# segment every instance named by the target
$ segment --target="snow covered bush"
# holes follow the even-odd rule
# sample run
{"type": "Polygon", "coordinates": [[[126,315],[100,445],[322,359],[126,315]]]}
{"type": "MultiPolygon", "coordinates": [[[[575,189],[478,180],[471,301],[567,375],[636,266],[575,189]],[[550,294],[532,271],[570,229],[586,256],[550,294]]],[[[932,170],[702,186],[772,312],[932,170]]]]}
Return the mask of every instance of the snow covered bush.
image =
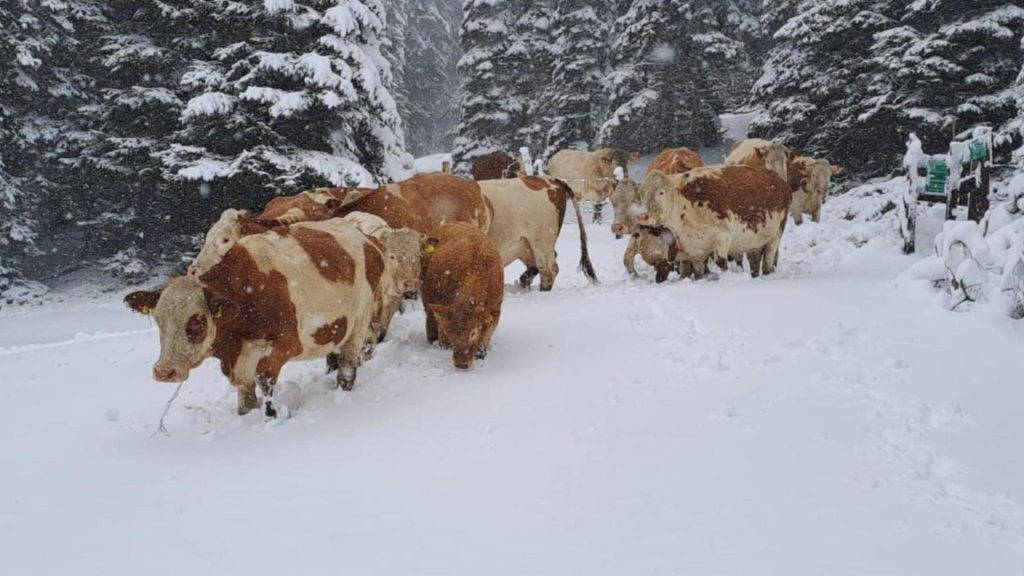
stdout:
{"type": "Polygon", "coordinates": [[[1024,318],[1024,217],[1024,173],[1013,178],[1006,189],[1006,201],[992,208],[979,224],[969,221],[947,221],[935,239],[933,255],[915,264],[907,273],[908,278],[929,281],[942,290],[947,297],[947,306],[954,310],[968,303],[988,300],[999,294],[1005,295],[1011,303],[1011,315],[1016,318],[1024,318]]]}

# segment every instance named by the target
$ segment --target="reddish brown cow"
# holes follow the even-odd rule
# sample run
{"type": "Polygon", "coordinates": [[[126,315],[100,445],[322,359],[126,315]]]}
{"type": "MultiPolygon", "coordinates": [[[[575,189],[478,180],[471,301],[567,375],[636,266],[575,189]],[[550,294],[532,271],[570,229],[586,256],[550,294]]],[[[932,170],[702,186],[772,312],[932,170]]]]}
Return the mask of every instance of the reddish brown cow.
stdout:
{"type": "Polygon", "coordinates": [[[683,147],[679,148],[671,148],[665,149],[657,155],[648,168],[647,173],[658,171],[662,172],[668,175],[675,174],[680,174],[705,165],[699,153],[689,148],[683,147]]]}
{"type": "Polygon", "coordinates": [[[380,217],[394,228],[399,227],[411,228],[425,234],[432,235],[439,226],[456,223],[468,223],[485,232],[489,229],[492,218],[492,211],[482,194],[479,184],[471,180],[443,173],[420,174],[408,180],[372,191],[356,191],[348,195],[343,205],[335,210],[335,216],[342,216],[354,211],[366,212],[380,217]]]}
{"type": "Polygon", "coordinates": [[[489,229],[492,216],[491,210],[482,195],[478,184],[470,180],[442,173],[418,175],[410,179],[377,189],[321,188],[305,191],[297,195],[273,199],[259,215],[252,216],[246,211],[230,209],[225,211],[217,222],[212,225],[206,237],[204,246],[189,273],[199,275],[210,269],[241,237],[266,231],[276,226],[304,221],[319,221],[356,212],[365,212],[381,218],[394,229],[408,228],[428,235],[442,223],[469,222],[485,231],[489,229]]]}
{"type": "Polygon", "coordinates": [[[503,263],[500,255],[486,235],[474,226],[460,223],[439,227],[436,234],[428,241],[428,253],[424,258],[422,296],[427,315],[426,326],[428,340],[453,347],[453,364],[460,369],[470,369],[475,359],[485,357],[500,318],[504,289],[503,263]]]}
{"type": "Polygon", "coordinates": [[[483,156],[474,161],[471,171],[474,180],[480,181],[485,180],[493,180],[514,178],[522,175],[522,171],[519,160],[505,153],[498,152],[483,156]]]}

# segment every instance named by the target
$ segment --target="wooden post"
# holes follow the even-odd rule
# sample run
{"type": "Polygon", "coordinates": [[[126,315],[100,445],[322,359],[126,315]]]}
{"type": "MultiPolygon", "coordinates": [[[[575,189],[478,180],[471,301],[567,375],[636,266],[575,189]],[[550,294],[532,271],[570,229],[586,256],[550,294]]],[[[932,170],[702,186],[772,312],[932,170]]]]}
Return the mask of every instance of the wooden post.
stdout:
{"type": "Polygon", "coordinates": [[[442,161],[442,172],[446,174],[450,174],[451,172],[451,161],[446,159],[442,161]]]}

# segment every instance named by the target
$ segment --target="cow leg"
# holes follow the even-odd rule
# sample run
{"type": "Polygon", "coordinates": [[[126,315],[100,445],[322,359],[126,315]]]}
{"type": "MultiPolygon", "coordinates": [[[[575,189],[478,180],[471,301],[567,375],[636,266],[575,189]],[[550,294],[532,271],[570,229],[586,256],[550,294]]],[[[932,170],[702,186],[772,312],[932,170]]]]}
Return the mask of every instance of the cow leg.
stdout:
{"type": "Polygon", "coordinates": [[[540,289],[544,293],[552,290],[555,279],[559,271],[556,254],[552,245],[546,249],[533,249],[541,278],[540,289]]]}
{"type": "Polygon", "coordinates": [[[803,212],[800,207],[794,206],[791,210],[791,215],[795,224],[799,226],[803,224],[803,212]]]}
{"type": "Polygon", "coordinates": [[[667,261],[662,261],[655,264],[656,273],[655,280],[657,284],[663,283],[668,280],[672,267],[672,265],[667,261]]]}
{"type": "Polygon", "coordinates": [[[765,275],[769,275],[775,272],[777,266],[780,238],[775,238],[766,245],[764,249],[762,270],[765,275]]]}
{"type": "Polygon", "coordinates": [[[277,411],[273,404],[274,389],[281,370],[287,360],[287,356],[283,353],[279,353],[275,352],[259,361],[256,368],[255,384],[259,386],[264,398],[264,413],[267,418],[277,418],[277,411]]]}
{"type": "Polygon", "coordinates": [[[428,310],[426,312],[426,333],[428,342],[432,344],[436,343],[439,339],[439,330],[435,315],[428,310]]]}
{"type": "Polygon", "coordinates": [[[682,278],[690,278],[694,276],[694,269],[692,263],[689,261],[676,261],[675,266],[676,270],[682,278]]]}
{"type": "Polygon", "coordinates": [[[259,407],[259,402],[255,390],[255,384],[250,388],[236,387],[237,399],[237,411],[238,415],[245,415],[255,408],[259,407]]]}
{"type": "Polygon", "coordinates": [[[340,356],[336,353],[332,352],[327,355],[326,360],[327,374],[330,374],[339,369],[340,363],[340,356]]]}
{"type": "Polygon", "coordinates": [[[596,224],[600,225],[602,222],[603,205],[604,203],[603,201],[599,201],[594,204],[593,221],[596,224]]]}
{"type": "Polygon", "coordinates": [[[540,270],[535,266],[528,266],[526,271],[521,275],[518,281],[519,286],[525,289],[529,289],[533,281],[540,272],[540,270]]]}
{"type": "Polygon", "coordinates": [[[363,357],[362,346],[351,342],[345,345],[340,354],[340,364],[337,377],[337,384],[343,391],[351,391],[354,387],[358,367],[361,363],[363,357]]]}
{"type": "Polygon", "coordinates": [[[635,268],[635,259],[639,249],[639,240],[637,234],[631,235],[623,257],[623,263],[627,271],[631,277],[636,278],[638,274],[635,268]]]}
{"type": "Polygon", "coordinates": [[[478,347],[476,357],[481,360],[485,359],[490,348],[492,338],[500,319],[500,311],[494,313],[491,323],[482,330],[478,347]]]}
{"type": "Polygon", "coordinates": [[[821,219],[821,215],[822,207],[821,203],[819,202],[811,214],[812,221],[815,223],[820,223],[821,219]]]}
{"type": "Polygon", "coordinates": [[[747,253],[747,257],[750,263],[751,272],[751,276],[755,278],[759,277],[761,273],[762,260],[763,254],[763,249],[759,249],[757,250],[753,250],[747,253]]]}
{"type": "Polygon", "coordinates": [[[705,261],[699,260],[692,260],[691,263],[693,274],[693,279],[698,280],[705,278],[707,274],[707,267],[705,261]]]}

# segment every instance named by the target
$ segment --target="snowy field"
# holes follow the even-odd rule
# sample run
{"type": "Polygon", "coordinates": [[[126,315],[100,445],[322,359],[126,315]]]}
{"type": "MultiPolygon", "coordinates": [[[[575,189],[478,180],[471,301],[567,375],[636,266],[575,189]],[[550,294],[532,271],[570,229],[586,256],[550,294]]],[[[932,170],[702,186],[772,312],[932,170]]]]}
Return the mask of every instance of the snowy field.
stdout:
{"type": "MultiPolygon", "coordinates": [[[[840,204],[829,203],[824,222],[787,230],[779,275],[756,281],[734,270],[711,282],[628,280],[620,263],[625,240],[615,241],[605,227],[590,227],[591,249],[602,284],[591,288],[576,270],[577,230],[567,226],[560,242],[561,275],[552,294],[509,292],[491,356],[468,374],[453,370],[449,353],[426,345],[420,309],[401,315],[350,393],[329,390],[321,362],[288,365],[281,393],[293,416],[268,424],[258,414],[236,417],[234,395],[213,360],[194,372],[166,419],[172,437],[153,435],[172,388],[149,379],[159,337],[149,319],[129,314],[115,295],[0,313],[0,470],[0,575],[185,574],[745,575],[1019,575],[1024,573],[1024,388],[1024,325],[993,309],[950,314],[926,285],[896,281],[914,260],[901,255],[886,224],[845,221],[840,204]]],[[[522,271],[516,264],[507,270],[509,283],[522,271]]]]}

